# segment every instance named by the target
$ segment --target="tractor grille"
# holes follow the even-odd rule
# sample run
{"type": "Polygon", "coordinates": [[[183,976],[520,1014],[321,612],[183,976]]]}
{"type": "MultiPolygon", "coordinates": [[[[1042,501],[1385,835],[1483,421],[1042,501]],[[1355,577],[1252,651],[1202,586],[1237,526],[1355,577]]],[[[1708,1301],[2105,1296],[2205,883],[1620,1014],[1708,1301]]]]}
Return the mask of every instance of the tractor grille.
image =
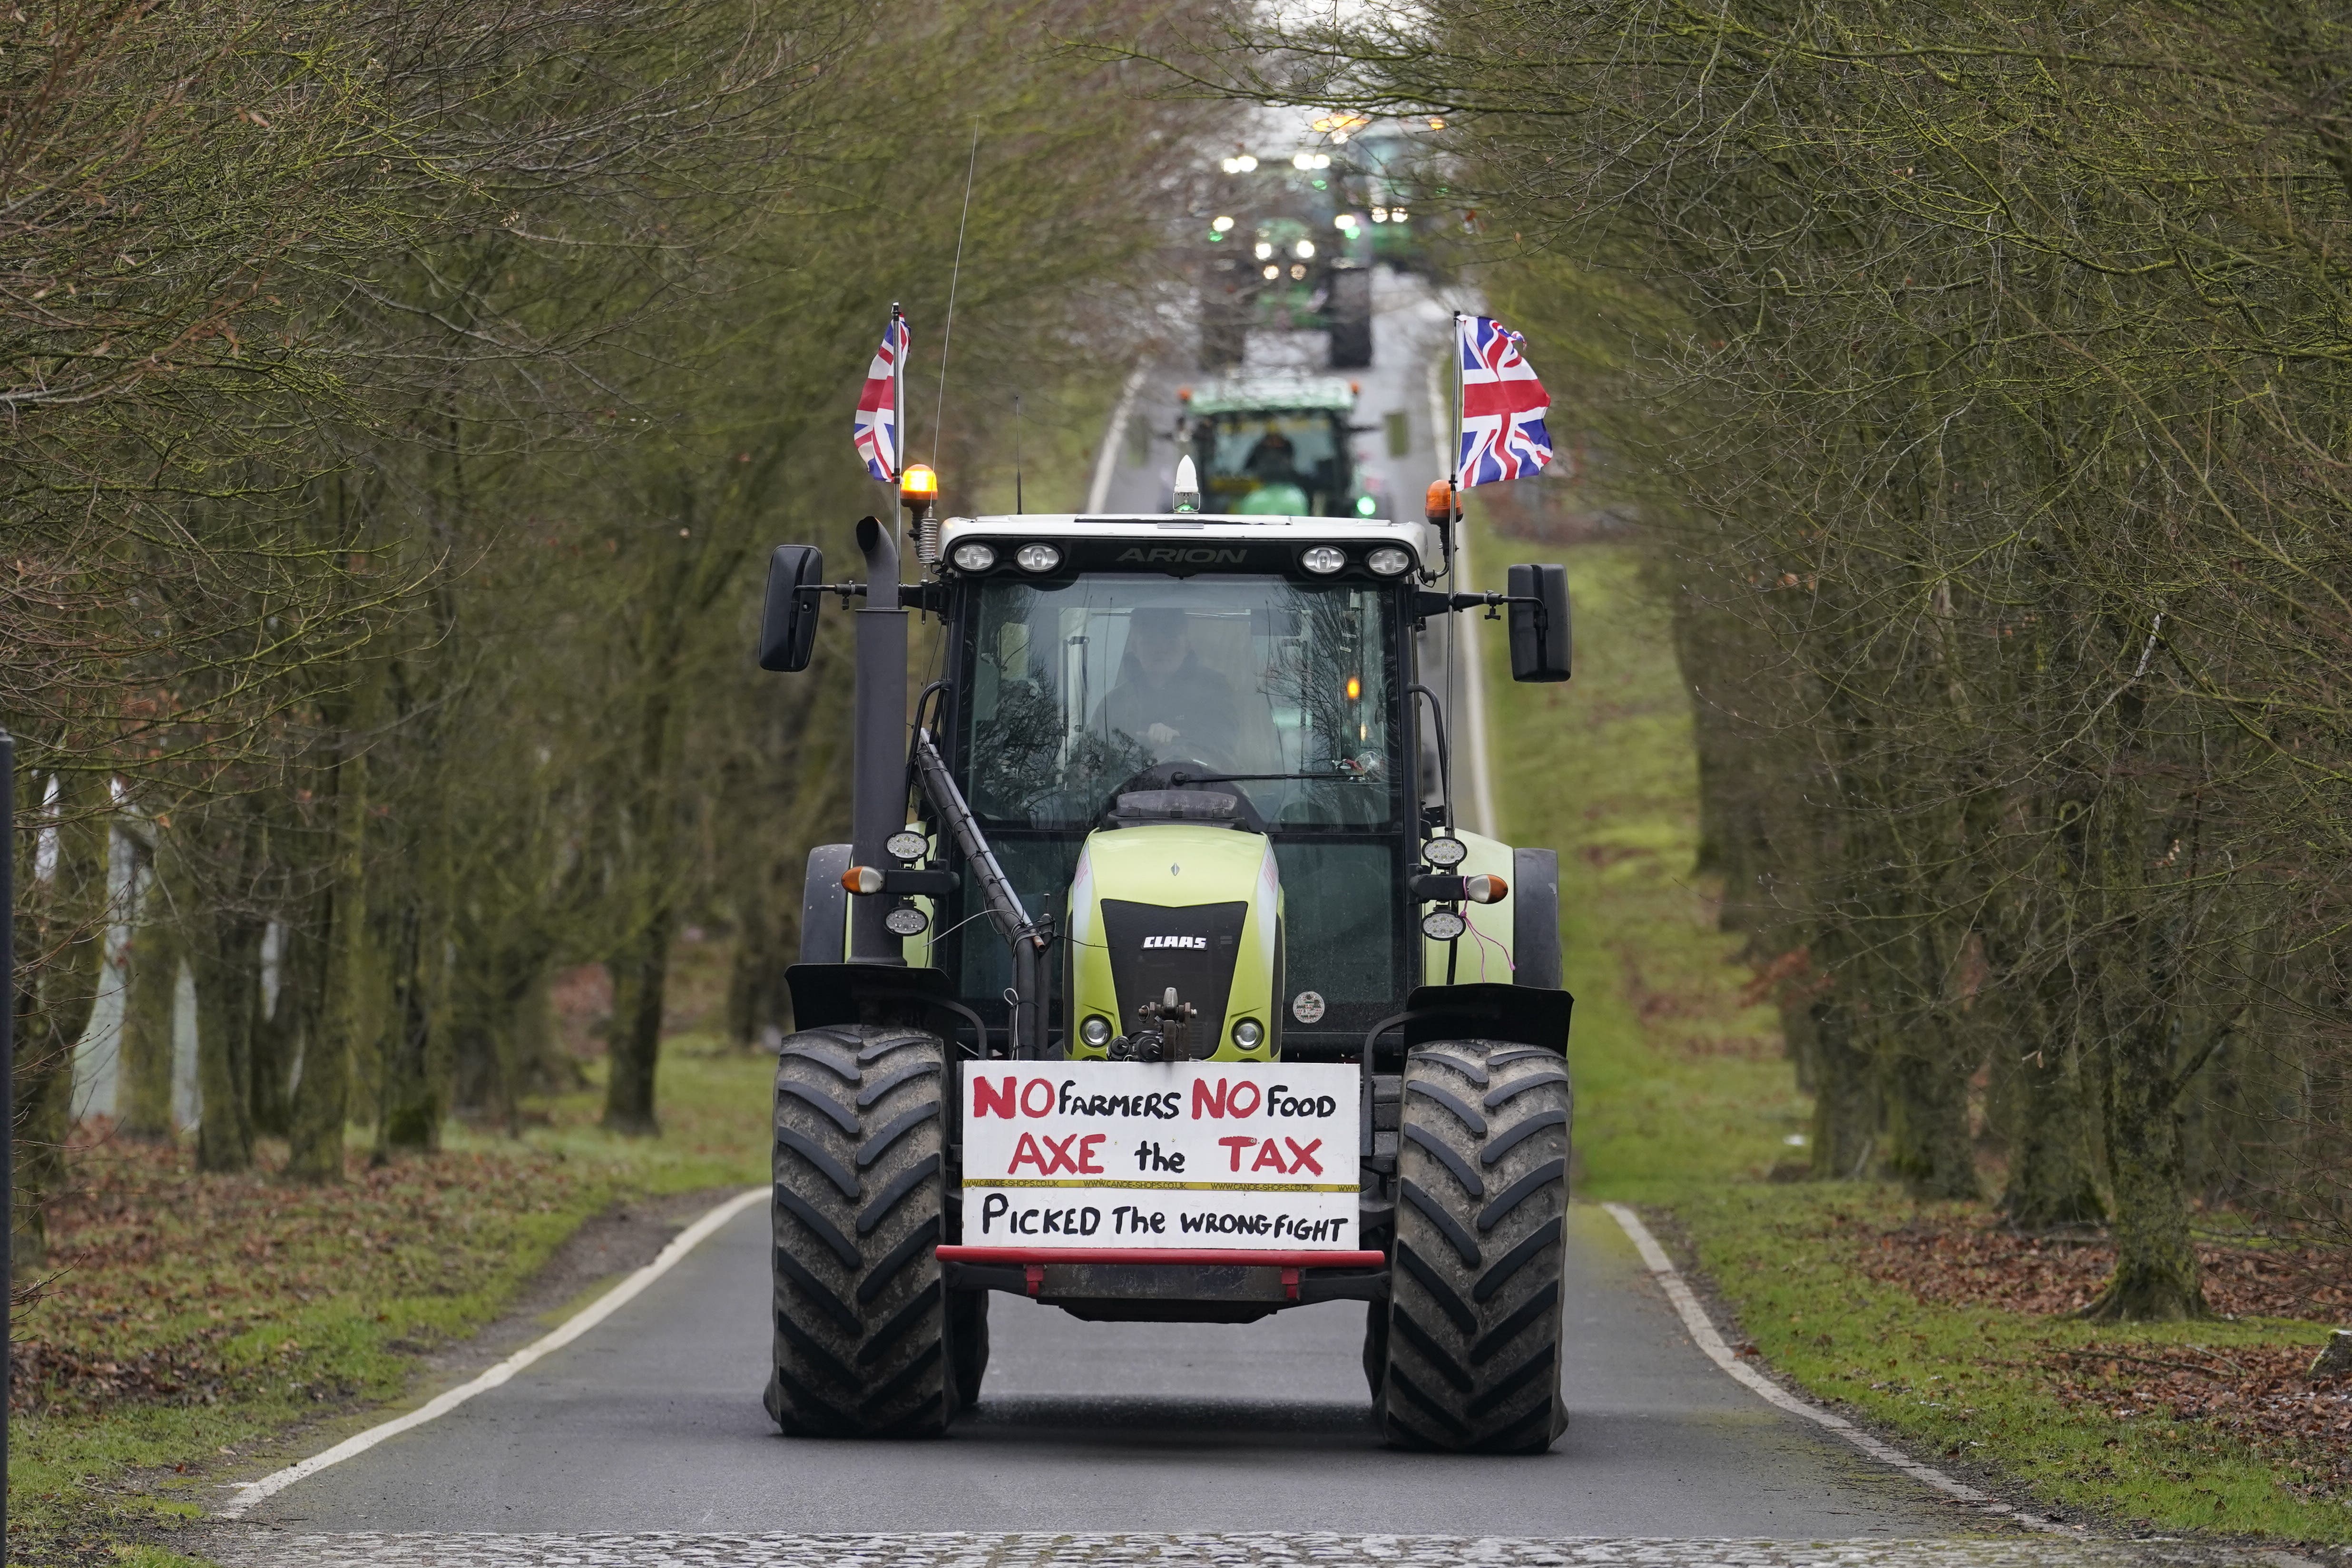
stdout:
{"type": "Polygon", "coordinates": [[[1160,1001],[1169,986],[1200,1011],[1190,1027],[1188,1044],[1192,1055],[1206,1057],[1220,1045],[1248,902],[1241,901],[1172,908],[1105,898],[1100,905],[1122,1032],[1132,1032],[1143,1024],[1134,1009],[1144,1003],[1160,1001]]]}

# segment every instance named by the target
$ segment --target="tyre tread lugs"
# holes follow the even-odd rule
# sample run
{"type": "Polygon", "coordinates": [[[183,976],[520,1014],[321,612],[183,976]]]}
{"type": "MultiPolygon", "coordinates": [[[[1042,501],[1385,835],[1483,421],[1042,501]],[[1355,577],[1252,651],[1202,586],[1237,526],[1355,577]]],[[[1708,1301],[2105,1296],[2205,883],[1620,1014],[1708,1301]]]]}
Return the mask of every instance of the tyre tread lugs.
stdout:
{"type": "Polygon", "coordinates": [[[1386,1360],[1378,1382],[1381,1418],[1391,1442],[1408,1447],[1478,1451],[1534,1451],[1548,1447],[1566,1426],[1560,1394],[1567,1188],[1572,1106],[1569,1079],[1559,1053],[1500,1042],[1454,1040],[1415,1047],[1407,1059],[1402,1099],[1395,1255],[1384,1333],[1372,1337],[1386,1360]],[[1475,1078],[1470,1066],[1485,1075],[1484,1116],[1450,1087],[1475,1078]],[[1464,1171],[1483,1174],[1476,1188],[1460,1179],[1464,1171]]]}
{"type": "Polygon", "coordinates": [[[842,1025],[803,1030],[779,1054],[774,1107],[774,1336],[769,1410],[787,1434],[835,1436],[918,1436],[942,1433],[960,1402],[946,1348],[947,1299],[934,1247],[946,1235],[945,1146],[940,1096],[950,1052],[936,1034],[903,1026],[842,1025]]]}

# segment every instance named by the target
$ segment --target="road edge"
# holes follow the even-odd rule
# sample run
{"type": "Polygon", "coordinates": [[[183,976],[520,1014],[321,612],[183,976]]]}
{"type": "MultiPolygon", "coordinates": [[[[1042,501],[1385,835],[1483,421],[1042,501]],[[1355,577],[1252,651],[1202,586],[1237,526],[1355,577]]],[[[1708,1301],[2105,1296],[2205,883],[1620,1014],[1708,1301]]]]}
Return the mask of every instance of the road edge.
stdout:
{"type": "Polygon", "coordinates": [[[636,1270],[552,1331],[462,1384],[446,1391],[415,1410],[366,1429],[314,1456],[251,1482],[231,1483],[237,1494],[212,1514],[215,1519],[240,1520],[251,1508],[311,1475],[359,1455],[394,1436],[426,1424],[511,1379],[517,1373],[596,1327],[682,1260],[693,1248],[756,1202],[769,1197],[770,1188],[763,1186],[745,1190],[709,1211],[676,1236],[652,1261],[636,1270]]]}
{"type": "Polygon", "coordinates": [[[2025,1529],[2070,1538],[2083,1533],[2082,1528],[2007,1503],[1935,1468],[1913,1458],[1841,1415],[1797,1395],[1739,1359],[1722,1337],[1690,1285],[1638,1215],[1626,1205],[1611,1202],[1600,1205],[1622,1229],[1675,1309],[1693,1342],[1719,1369],[1774,1406],[1820,1426],[1875,1459],[1960,1502],[2005,1518],[2025,1529]]]}

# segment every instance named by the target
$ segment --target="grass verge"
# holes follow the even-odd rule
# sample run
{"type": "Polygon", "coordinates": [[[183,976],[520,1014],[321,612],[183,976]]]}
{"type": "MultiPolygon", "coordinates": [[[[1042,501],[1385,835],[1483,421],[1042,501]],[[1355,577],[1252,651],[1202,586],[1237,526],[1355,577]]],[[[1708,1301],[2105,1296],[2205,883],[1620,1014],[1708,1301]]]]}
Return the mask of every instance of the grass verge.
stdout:
{"type": "Polygon", "coordinates": [[[1503,564],[1517,558],[1565,560],[1576,617],[1576,677],[1569,686],[1513,686],[1500,637],[1486,637],[1497,797],[1507,837],[1560,848],[1567,981],[1578,997],[1573,1040],[1580,1196],[1633,1202],[1667,1213],[1661,1228],[1710,1280],[1765,1362],[1797,1386],[1873,1422],[1919,1454],[2020,1485],[2039,1500],[2118,1527],[2323,1542],[2352,1542],[2352,1387],[2334,1436],[2315,1443],[2310,1434],[2335,1417],[2307,1402],[2338,1397],[2284,1373],[2267,1378],[2274,1407],[2295,1406],[2305,1417],[2291,1432],[2263,1413],[2210,1408],[2149,1390],[2158,1378],[2194,1383],[2200,1366],[2292,1368],[2326,1332],[2318,1323],[2279,1317],[2148,1326],[2092,1325],[1999,1305],[1934,1300],[1873,1273],[1873,1247],[1899,1232],[1989,1226],[1990,1213],[1946,1205],[1927,1212],[1876,1184],[1773,1184],[1767,1179],[1808,1122],[1769,1006],[1752,1004],[1738,940],[1715,929],[1716,891],[1694,875],[1697,817],[1689,700],[1675,667],[1668,609],[1632,544],[1545,545],[1482,531],[1475,545],[1483,585],[1499,585],[1503,564]]]}
{"type": "Polygon", "coordinates": [[[659,1073],[663,1138],[624,1140],[599,1131],[601,1085],[531,1104],[547,1121],[509,1140],[453,1127],[443,1152],[369,1169],[356,1153],[341,1187],[284,1185],[268,1173],[283,1152],[265,1149],[264,1169],[236,1177],[194,1174],[186,1150],[116,1144],[86,1151],[77,1163],[78,1193],[58,1217],[44,1297],[16,1323],[19,1363],[11,1427],[10,1551],[17,1563],[117,1562],[122,1546],[161,1551],[173,1524],[224,1499],[223,1485],[326,1445],[415,1394],[420,1355],[488,1324],[579,1224],[622,1198],[759,1184],[766,1175],[769,1059],[690,1035],[668,1042],[659,1073]]]}

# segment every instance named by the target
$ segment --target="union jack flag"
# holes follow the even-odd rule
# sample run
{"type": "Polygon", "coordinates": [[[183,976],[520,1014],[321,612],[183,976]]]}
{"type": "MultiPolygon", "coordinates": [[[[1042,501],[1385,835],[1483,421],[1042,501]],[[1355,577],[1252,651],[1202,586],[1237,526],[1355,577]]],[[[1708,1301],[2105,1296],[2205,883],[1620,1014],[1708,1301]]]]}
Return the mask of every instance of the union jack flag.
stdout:
{"type": "Polygon", "coordinates": [[[1549,405],[1548,395],[1520,353],[1524,339],[1490,318],[1462,314],[1456,318],[1461,388],[1461,430],[1458,460],[1459,485],[1465,487],[1534,476],[1549,463],[1552,455],[1549,434],[1542,417],[1549,405]]]}
{"type": "Polygon", "coordinates": [[[894,314],[863,384],[853,422],[854,444],[874,479],[887,483],[896,479],[898,451],[898,423],[896,391],[898,373],[908,351],[909,336],[905,318],[894,314]]]}

